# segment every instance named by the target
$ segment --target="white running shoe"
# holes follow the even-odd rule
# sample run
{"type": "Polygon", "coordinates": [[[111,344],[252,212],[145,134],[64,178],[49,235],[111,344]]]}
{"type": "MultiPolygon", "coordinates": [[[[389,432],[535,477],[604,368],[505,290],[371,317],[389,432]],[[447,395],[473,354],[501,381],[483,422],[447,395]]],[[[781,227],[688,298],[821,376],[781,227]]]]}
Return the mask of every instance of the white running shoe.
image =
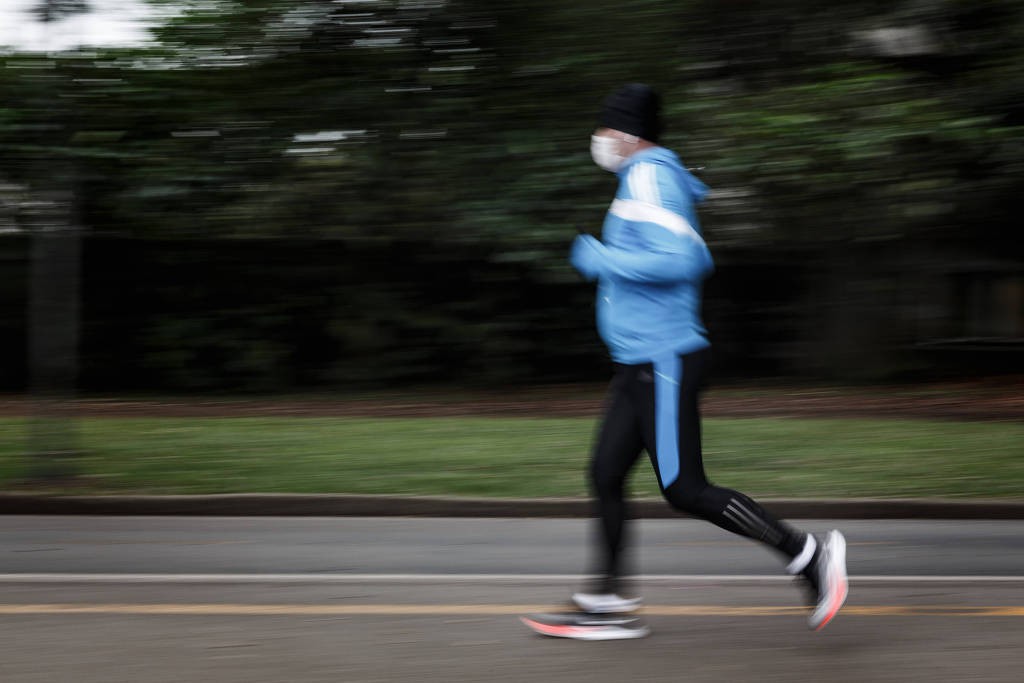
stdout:
{"type": "Polygon", "coordinates": [[[821,630],[833,619],[846,600],[848,593],[848,578],[846,568],[846,542],[844,537],[838,530],[832,530],[826,536],[821,545],[820,553],[815,568],[818,591],[817,605],[808,619],[810,629],[821,630]]]}
{"type": "Polygon", "coordinates": [[[539,614],[520,617],[521,621],[535,632],[546,636],[577,639],[578,640],[611,640],[643,638],[651,632],[638,616],[617,616],[591,615],[576,613],[539,614]]]}
{"type": "Polygon", "coordinates": [[[582,611],[593,614],[602,614],[625,613],[636,611],[642,604],[642,598],[625,598],[613,593],[598,594],[594,593],[576,593],[572,595],[572,602],[582,611]]]}

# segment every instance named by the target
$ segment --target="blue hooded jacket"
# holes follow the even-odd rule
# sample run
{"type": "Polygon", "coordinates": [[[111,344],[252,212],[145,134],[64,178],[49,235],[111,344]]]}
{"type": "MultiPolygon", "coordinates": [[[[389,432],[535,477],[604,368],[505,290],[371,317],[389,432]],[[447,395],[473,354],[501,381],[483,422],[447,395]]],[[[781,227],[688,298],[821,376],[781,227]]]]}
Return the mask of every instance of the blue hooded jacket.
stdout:
{"type": "Polygon", "coordinates": [[[695,207],[708,193],[707,186],[687,171],[674,153],[662,147],[654,147],[632,154],[617,172],[620,183],[604,222],[602,241],[590,235],[578,235],[572,246],[570,262],[587,280],[598,280],[597,325],[614,361],[626,364],[654,362],[709,346],[700,315],[702,282],[713,270],[713,261],[701,235],[695,207]]]}

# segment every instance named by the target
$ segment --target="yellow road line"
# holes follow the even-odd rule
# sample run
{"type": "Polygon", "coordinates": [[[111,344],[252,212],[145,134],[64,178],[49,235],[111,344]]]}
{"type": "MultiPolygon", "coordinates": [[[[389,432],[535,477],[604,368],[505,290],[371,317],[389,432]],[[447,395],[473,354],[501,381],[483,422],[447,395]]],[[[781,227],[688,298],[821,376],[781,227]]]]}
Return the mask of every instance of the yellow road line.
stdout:
{"type": "MultiPolygon", "coordinates": [[[[176,604],[172,603],[148,604],[115,603],[107,604],[78,603],[56,603],[52,604],[0,604],[0,615],[102,614],[240,616],[311,616],[328,615],[351,616],[419,616],[513,615],[541,612],[564,611],[564,607],[522,604],[438,605],[383,604],[339,605],[297,604],[176,604]]],[[[850,616],[1024,617],[1024,606],[863,605],[852,605],[844,608],[843,614],[850,616]]],[[[654,605],[643,608],[642,613],[649,616],[701,616],[705,617],[740,616],[784,616],[805,614],[807,609],[793,606],[654,605]]]]}

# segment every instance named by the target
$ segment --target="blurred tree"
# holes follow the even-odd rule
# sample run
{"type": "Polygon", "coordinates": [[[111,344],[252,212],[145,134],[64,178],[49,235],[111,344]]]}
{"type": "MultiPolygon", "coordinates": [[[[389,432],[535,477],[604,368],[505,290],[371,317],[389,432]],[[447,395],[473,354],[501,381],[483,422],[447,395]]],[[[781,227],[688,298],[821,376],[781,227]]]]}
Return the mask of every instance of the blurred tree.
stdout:
{"type": "Polygon", "coordinates": [[[87,12],[89,8],[88,3],[84,0],[40,0],[40,4],[35,7],[33,11],[43,23],[49,23],[63,19],[71,15],[87,12]]]}
{"type": "MultiPolygon", "coordinates": [[[[77,214],[92,233],[174,240],[215,240],[226,251],[234,239],[334,239],[387,254],[415,248],[423,262],[451,269],[441,256],[460,244],[494,266],[493,273],[569,287],[577,280],[565,264],[564,252],[576,226],[597,231],[615,181],[588,162],[588,139],[601,96],[623,81],[646,80],[664,91],[668,124],[666,142],[716,190],[702,213],[708,238],[724,262],[740,253],[809,270],[814,283],[781,304],[802,346],[789,354],[813,361],[807,371],[843,376],[892,371],[899,360],[882,353],[914,338],[900,307],[882,304],[905,273],[926,272],[964,252],[1019,263],[1023,257],[1014,219],[1024,146],[1023,7],[1013,0],[853,1],[817,6],[801,2],[623,0],[577,3],[414,0],[363,2],[253,0],[191,3],[156,31],[158,45],[64,55],[8,54],[0,71],[0,160],[10,180],[40,190],[51,178],[25,159],[67,159],[77,192],[77,214]],[[52,106],[41,104],[59,80],[63,94],[52,106]]],[[[328,334],[341,347],[380,334],[381,318],[435,331],[437,338],[457,338],[466,316],[428,316],[408,295],[322,300],[317,315],[347,319],[328,334]]],[[[255,333],[207,323],[184,311],[149,330],[155,349],[175,350],[186,333],[211,349],[249,344],[255,333]]],[[[269,336],[282,319],[281,303],[268,301],[239,315],[269,336]]],[[[503,320],[498,301],[478,293],[475,315],[516,327],[538,322],[503,320]]],[[[729,302],[732,319],[762,316],[770,326],[779,311],[755,310],[752,297],[729,302]]],[[[285,346],[282,341],[258,354],[271,384],[285,346]]],[[[88,2],[41,5],[53,17],[88,8],[88,2]]],[[[481,357],[501,347],[500,334],[481,338],[481,357]]],[[[514,291],[516,281],[494,281],[486,286],[514,291]]],[[[733,298],[744,288],[724,283],[733,298]]]]}
{"type": "MultiPolygon", "coordinates": [[[[77,175],[74,160],[63,150],[74,135],[74,114],[68,105],[75,98],[75,88],[67,74],[55,69],[47,70],[44,62],[43,70],[24,76],[30,87],[34,124],[45,140],[41,145],[27,149],[24,159],[29,181],[36,190],[34,200],[25,212],[32,240],[28,308],[28,328],[29,376],[34,408],[30,430],[30,478],[46,481],[67,480],[78,474],[73,459],[79,452],[72,400],[75,396],[79,361],[81,233],[76,214],[77,175]]],[[[86,9],[84,3],[65,0],[44,0],[36,10],[42,21],[49,24],[86,9]]]]}

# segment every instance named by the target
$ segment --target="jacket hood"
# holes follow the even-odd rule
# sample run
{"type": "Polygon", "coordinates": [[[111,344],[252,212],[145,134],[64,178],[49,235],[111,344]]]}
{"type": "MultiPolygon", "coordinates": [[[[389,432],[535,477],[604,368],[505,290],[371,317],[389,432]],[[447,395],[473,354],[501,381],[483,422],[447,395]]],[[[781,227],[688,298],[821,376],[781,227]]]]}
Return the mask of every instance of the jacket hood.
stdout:
{"type": "Polygon", "coordinates": [[[654,161],[663,163],[676,169],[682,177],[688,190],[691,194],[695,204],[703,201],[709,193],[710,189],[707,185],[687,170],[677,155],[666,147],[655,146],[636,153],[629,157],[616,174],[621,178],[633,164],[642,161],[654,161]]]}

